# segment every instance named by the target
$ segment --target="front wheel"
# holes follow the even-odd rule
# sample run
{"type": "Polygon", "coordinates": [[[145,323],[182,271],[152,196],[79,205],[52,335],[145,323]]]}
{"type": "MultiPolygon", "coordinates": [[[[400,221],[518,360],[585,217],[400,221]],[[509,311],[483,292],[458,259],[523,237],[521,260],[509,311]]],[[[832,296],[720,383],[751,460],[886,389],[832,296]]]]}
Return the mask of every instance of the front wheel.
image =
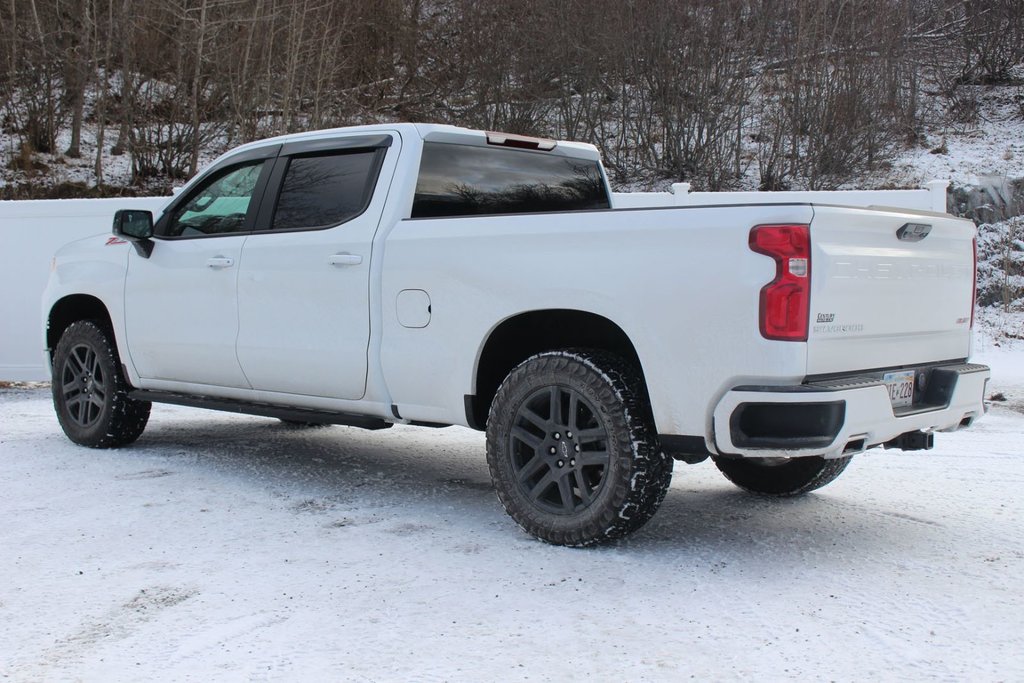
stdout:
{"type": "Polygon", "coordinates": [[[830,460],[819,456],[793,458],[736,458],[732,459],[721,457],[714,458],[715,465],[732,483],[749,492],[764,495],[782,497],[795,496],[818,489],[834,481],[845,469],[851,460],[850,456],[830,460]]]}
{"type": "Polygon", "coordinates": [[[493,483],[504,509],[524,530],[542,540],[556,545],[583,546],[622,537],[640,528],[657,511],[670,485],[673,461],[660,451],[639,374],[625,361],[608,353],[573,350],[540,353],[518,365],[501,385],[492,404],[487,427],[487,459],[493,483]]]}
{"type": "Polygon", "coordinates": [[[70,325],[63,334],[54,351],[53,360],[52,395],[59,423],[70,440],[81,445],[96,448],[111,448],[131,444],[141,435],[148,421],[151,406],[149,402],[133,400],[128,395],[129,387],[121,371],[116,349],[110,336],[95,321],[79,321],[70,325]]]}

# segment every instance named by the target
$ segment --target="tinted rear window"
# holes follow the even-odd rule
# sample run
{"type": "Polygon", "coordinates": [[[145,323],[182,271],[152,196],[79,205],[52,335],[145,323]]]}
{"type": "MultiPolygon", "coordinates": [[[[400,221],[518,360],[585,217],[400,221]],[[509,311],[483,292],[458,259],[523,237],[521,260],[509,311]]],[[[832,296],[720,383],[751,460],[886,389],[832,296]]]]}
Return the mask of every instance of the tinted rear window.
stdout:
{"type": "Polygon", "coordinates": [[[597,161],[568,158],[547,153],[438,143],[425,143],[412,212],[413,218],[604,209],[610,208],[609,196],[597,161]]]}
{"type": "Polygon", "coordinates": [[[273,230],[283,230],[323,227],[340,224],[362,213],[368,203],[377,175],[377,150],[363,151],[291,158],[282,186],[273,221],[273,230]]]}

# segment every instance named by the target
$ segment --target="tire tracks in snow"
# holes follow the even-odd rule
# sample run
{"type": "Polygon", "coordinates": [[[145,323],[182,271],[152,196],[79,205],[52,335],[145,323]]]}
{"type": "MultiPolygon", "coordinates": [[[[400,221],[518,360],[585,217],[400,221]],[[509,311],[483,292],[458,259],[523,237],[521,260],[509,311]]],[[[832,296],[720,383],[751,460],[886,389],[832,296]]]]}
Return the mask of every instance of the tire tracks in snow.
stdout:
{"type": "Polygon", "coordinates": [[[109,610],[105,615],[86,621],[71,635],[58,639],[52,648],[44,652],[41,661],[36,665],[43,669],[53,666],[66,670],[67,664],[80,661],[95,649],[129,638],[142,626],[157,619],[164,611],[174,607],[198,595],[198,590],[192,588],[156,585],[141,589],[128,601],[109,610]]]}

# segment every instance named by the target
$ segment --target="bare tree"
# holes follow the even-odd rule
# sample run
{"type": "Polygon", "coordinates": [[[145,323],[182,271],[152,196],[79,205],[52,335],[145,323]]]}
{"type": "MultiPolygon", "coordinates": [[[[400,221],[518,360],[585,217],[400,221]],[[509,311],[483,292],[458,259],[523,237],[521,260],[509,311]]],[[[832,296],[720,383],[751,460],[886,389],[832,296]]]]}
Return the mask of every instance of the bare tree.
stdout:
{"type": "Polygon", "coordinates": [[[673,178],[707,189],[730,188],[755,165],[763,188],[834,187],[884,164],[900,144],[918,144],[922,122],[970,125],[977,115],[977,83],[1005,82],[1024,57],[1024,15],[1020,0],[717,0],[515,0],[487,4],[473,0],[125,0],[0,0],[0,112],[18,142],[9,149],[16,166],[31,165],[34,153],[54,153],[57,137],[69,134],[68,155],[81,153],[83,130],[94,124],[100,144],[95,163],[98,184],[103,181],[106,128],[118,128],[112,154],[130,153],[134,182],[157,183],[194,174],[211,144],[222,146],[281,132],[346,124],[398,120],[434,121],[587,141],[599,146],[615,182],[650,185],[673,178]],[[922,111],[917,93],[929,89],[942,95],[942,111],[922,111]]]}

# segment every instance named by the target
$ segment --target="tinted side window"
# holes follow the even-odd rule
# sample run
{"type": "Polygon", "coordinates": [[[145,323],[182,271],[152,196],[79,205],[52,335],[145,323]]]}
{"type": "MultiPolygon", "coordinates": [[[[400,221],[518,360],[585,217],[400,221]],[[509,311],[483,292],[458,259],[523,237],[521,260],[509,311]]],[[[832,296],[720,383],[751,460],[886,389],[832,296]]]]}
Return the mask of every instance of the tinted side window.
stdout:
{"type": "Polygon", "coordinates": [[[216,174],[191,191],[187,200],[175,209],[162,233],[165,237],[192,236],[235,233],[245,229],[245,220],[254,191],[265,161],[259,160],[224,170],[216,174]]]}
{"type": "Polygon", "coordinates": [[[272,225],[274,230],[307,229],[337,225],[361,214],[368,204],[377,178],[379,152],[374,150],[292,157],[285,174],[272,225]]]}
{"type": "Polygon", "coordinates": [[[539,152],[437,143],[425,143],[412,212],[413,218],[490,214],[547,212],[611,208],[600,165],[595,161],[570,158],[539,152]]]}

